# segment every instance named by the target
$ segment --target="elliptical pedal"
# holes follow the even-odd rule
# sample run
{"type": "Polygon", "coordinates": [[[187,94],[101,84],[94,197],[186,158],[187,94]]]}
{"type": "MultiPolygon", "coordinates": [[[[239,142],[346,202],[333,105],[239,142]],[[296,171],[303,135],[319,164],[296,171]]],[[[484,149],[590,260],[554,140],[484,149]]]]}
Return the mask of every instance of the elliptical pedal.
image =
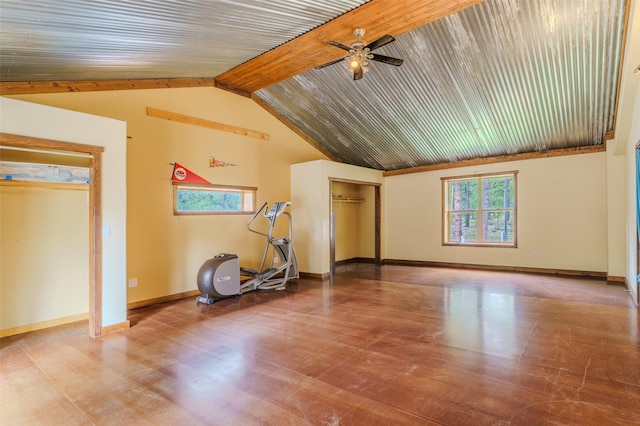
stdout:
{"type": "Polygon", "coordinates": [[[259,271],[254,269],[244,267],[240,267],[240,275],[245,276],[257,276],[259,273],[259,271]]]}

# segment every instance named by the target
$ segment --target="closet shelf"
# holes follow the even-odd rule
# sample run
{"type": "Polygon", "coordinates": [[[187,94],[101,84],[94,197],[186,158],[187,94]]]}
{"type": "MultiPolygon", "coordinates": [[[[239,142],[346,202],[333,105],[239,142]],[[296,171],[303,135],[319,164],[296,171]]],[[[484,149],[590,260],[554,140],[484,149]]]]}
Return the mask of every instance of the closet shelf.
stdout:
{"type": "Polygon", "coordinates": [[[358,203],[362,203],[366,200],[363,198],[344,197],[342,196],[333,196],[332,199],[334,201],[343,202],[358,203]]]}

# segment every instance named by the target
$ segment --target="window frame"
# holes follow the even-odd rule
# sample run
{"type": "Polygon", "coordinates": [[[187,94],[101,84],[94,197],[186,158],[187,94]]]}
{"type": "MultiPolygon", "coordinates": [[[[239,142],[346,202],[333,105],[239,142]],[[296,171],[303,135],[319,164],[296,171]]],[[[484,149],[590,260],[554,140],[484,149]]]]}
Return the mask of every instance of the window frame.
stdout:
{"type": "Polygon", "coordinates": [[[173,213],[175,216],[192,215],[248,215],[255,213],[257,202],[257,187],[252,187],[228,185],[197,183],[173,182],[173,213]],[[241,204],[244,206],[246,201],[245,198],[247,194],[251,194],[251,210],[226,210],[214,211],[210,210],[194,211],[182,211],[178,210],[178,190],[194,190],[216,192],[240,192],[242,196],[241,204]]]}
{"type": "Polygon", "coordinates": [[[518,170],[507,171],[445,177],[441,177],[442,187],[442,246],[468,247],[493,247],[514,248],[518,247],[517,217],[518,195],[518,170]],[[455,181],[478,181],[478,205],[476,209],[466,209],[461,212],[468,212],[475,213],[479,219],[478,226],[478,239],[482,239],[483,236],[481,231],[483,212],[497,211],[511,211],[513,222],[513,242],[507,242],[485,241],[461,242],[449,241],[450,235],[450,230],[449,215],[455,210],[449,210],[448,193],[449,183],[455,181]],[[513,188],[513,198],[514,206],[511,208],[491,208],[483,209],[480,189],[482,179],[491,178],[499,178],[502,177],[510,177],[514,179],[513,188]]]}

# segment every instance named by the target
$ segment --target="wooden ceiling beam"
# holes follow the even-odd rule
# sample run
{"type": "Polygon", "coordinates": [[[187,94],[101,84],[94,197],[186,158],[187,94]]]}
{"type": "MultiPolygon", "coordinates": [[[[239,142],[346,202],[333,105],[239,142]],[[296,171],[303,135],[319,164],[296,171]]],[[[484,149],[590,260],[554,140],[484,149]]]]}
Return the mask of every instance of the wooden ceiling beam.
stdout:
{"type": "Polygon", "coordinates": [[[216,77],[216,86],[240,94],[246,95],[304,72],[344,56],[345,52],[326,43],[333,39],[347,45],[354,40],[353,29],[358,28],[366,29],[365,40],[372,41],[386,34],[395,36],[479,3],[485,0],[405,0],[401,1],[373,0],[329,22],[216,77]]]}
{"type": "Polygon", "coordinates": [[[142,79],[138,80],[134,79],[124,80],[90,80],[68,81],[37,81],[15,82],[0,82],[0,95],[36,94],[47,93],[83,92],[94,91],[145,89],[175,88],[196,87],[214,87],[214,78],[167,78],[165,79],[142,79]]]}

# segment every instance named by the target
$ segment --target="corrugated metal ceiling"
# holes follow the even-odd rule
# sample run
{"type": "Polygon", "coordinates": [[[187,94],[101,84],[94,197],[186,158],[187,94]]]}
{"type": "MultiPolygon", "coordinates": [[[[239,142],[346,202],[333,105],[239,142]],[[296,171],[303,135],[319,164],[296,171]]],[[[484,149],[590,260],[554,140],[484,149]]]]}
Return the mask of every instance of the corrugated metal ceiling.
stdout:
{"type": "MultiPolygon", "coordinates": [[[[405,60],[401,68],[374,62],[361,81],[353,81],[344,64],[309,71],[253,93],[337,159],[347,163],[389,170],[475,158],[603,144],[605,133],[613,130],[616,98],[624,27],[625,0],[490,0],[395,37],[396,41],[375,52],[405,60]]],[[[9,81],[140,79],[217,76],[361,5],[366,0],[222,0],[214,1],[140,0],[46,0],[35,2],[4,0],[0,3],[0,80],[9,81]]],[[[347,45],[353,40],[336,40],[347,45]]]]}
{"type": "Polygon", "coordinates": [[[313,70],[256,92],[260,98],[343,162],[380,169],[390,170],[477,158],[602,144],[605,133],[612,130],[623,34],[625,1],[573,0],[538,1],[490,0],[399,36],[396,41],[376,51],[385,55],[404,58],[404,65],[399,68],[375,62],[362,80],[353,81],[344,63],[313,70]]]}
{"type": "Polygon", "coordinates": [[[367,2],[367,0],[263,0],[187,0],[43,0],[30,2],[21,0],[1,0],[0,5],[0,67],[2,81],[118,79],[197,77],[214,77],[367,2]]]}

